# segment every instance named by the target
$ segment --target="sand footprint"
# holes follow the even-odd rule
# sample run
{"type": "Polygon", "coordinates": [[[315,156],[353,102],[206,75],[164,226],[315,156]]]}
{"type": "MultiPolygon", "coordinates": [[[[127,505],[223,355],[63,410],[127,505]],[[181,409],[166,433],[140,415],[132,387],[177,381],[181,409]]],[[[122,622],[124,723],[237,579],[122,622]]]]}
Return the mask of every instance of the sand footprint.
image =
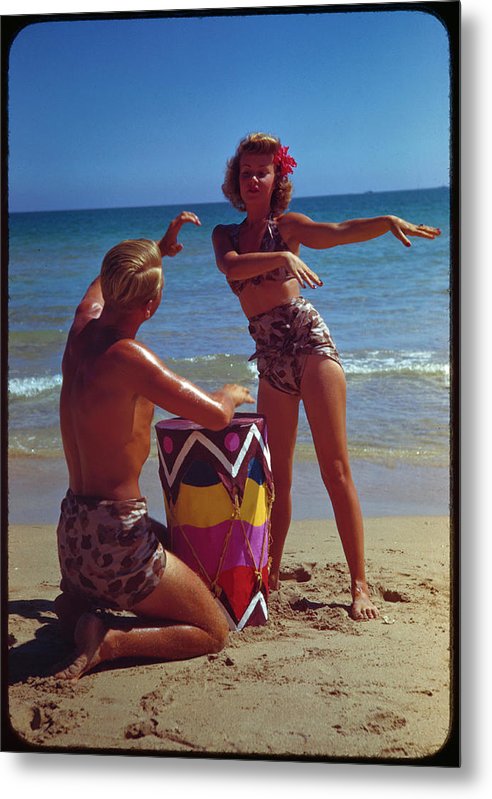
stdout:
{"type": "Polygon", "coordinates": [[[363,726],[363,729],[368,732],[379,735],[385,732],[401,729],[402,727],[406,726],[407,722],[406,718],[397,715],[390,711],[381,711],[372,714],[368,720],[363,726]]]}
{"type": "Polygon", "coordinates": [[[289,580],[302,583],[307,582],[312,579],[314,567],[318,564],[314,563],[304,563],[286,567],[280,570],[280,579],[285,581],[289,580]]]}
{"type": "Polygon", "coordinates": [[[387,589],[382,586],[378,586],[379,593],[384,601],[395,603],[401,602],[403,603],[407,603],[411,602],[411,597],[407,594],[403,592],[396,590],[387,589]]]}

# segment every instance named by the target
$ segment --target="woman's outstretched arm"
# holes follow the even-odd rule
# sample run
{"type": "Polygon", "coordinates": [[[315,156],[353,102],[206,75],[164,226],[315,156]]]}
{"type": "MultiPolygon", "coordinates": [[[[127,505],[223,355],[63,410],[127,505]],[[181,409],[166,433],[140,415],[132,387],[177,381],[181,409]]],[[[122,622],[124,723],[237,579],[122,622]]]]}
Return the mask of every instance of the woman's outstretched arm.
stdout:
{"type": "Polygon", "coordinates": [[[410,247],[411,243],[408,237],[415,236],[432,239],[440,235],[441,231],[437,228],[421,224],[416,225],[393,215],[387,215],[370,218],[353,219],[338,223],[329,223],[317,222],[302,214],[296,213],[289,213],[279,219],[279,229],[284,239],[291,248],[295,249],[297,245],[301,244],[314,249],[325,249],[339,245],[367,241],[390,232],[406,246],[410,247]]]}

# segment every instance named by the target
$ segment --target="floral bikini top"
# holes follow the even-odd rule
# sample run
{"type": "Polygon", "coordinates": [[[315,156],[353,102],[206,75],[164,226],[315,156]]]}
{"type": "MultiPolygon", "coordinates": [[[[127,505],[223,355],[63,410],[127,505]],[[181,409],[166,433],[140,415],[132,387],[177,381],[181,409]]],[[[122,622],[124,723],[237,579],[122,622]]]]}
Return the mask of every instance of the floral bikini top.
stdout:
{"type": "MultiPolygon", "coordinates": [[[[247,285],[258,285],[265,281],[284,281],[294,276],[283,266],[267,272],[253,277],[240,280],[228,280],[229,286],[234,293],[239,296],[240,294],[247,285]]],[[[267,222],[266,229],[259,250],[261,252],[275,252],[288,250],[287,246],[282,238],[275,220],[271,217],[267,222]]],[[[239,254],[239,235],[240,223],[232,226],[230,234],[231,240],[234,248],[239,254]]]]}

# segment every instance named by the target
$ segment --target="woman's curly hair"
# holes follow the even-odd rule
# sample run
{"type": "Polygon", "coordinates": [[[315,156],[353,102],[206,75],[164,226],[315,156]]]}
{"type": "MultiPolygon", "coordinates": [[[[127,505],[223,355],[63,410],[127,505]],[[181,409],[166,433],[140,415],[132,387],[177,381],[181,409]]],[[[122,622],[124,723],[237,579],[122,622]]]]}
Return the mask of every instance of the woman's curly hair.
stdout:
{"type": "MultiPolygon", "coordinates": [[[[280,140],[276,137],[260,132],[248,134],[238,145],[235,155],[227,163],[224,182],[222,186],[222,190],[225,196],[238,211],[245,211],[245,206],[240,194],[239,180],[240,160],[243,153],[266,154],[275,154],[281,146],[280,140]]],[[[288,208],[292,194],[293,186],[291,182],[286,176],[280,177],[280,166],[275,166],[276,176],[275,186],[271,200],[271,209],[274,214],[282,213],[288,208]]]]}

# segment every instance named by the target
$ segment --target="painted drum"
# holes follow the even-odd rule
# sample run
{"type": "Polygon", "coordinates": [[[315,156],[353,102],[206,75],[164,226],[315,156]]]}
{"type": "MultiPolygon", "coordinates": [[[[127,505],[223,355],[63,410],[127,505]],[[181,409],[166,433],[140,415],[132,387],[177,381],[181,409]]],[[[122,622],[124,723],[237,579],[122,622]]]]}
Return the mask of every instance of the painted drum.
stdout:
{"type": "Polygon", "coordinates": [[[171,550],[203,579],[215,596],[227,619],[230,629],[238,631],[247,625],[256,626],[266,623],[268,618],[268,553],[271,509],[274,493],[265,417],[259,415],[237,413],[228,427],[220,431],[211,431],[186,419],[176,418],[158,422],[156,426],[160,478],[163,490],[171,550]]]}

